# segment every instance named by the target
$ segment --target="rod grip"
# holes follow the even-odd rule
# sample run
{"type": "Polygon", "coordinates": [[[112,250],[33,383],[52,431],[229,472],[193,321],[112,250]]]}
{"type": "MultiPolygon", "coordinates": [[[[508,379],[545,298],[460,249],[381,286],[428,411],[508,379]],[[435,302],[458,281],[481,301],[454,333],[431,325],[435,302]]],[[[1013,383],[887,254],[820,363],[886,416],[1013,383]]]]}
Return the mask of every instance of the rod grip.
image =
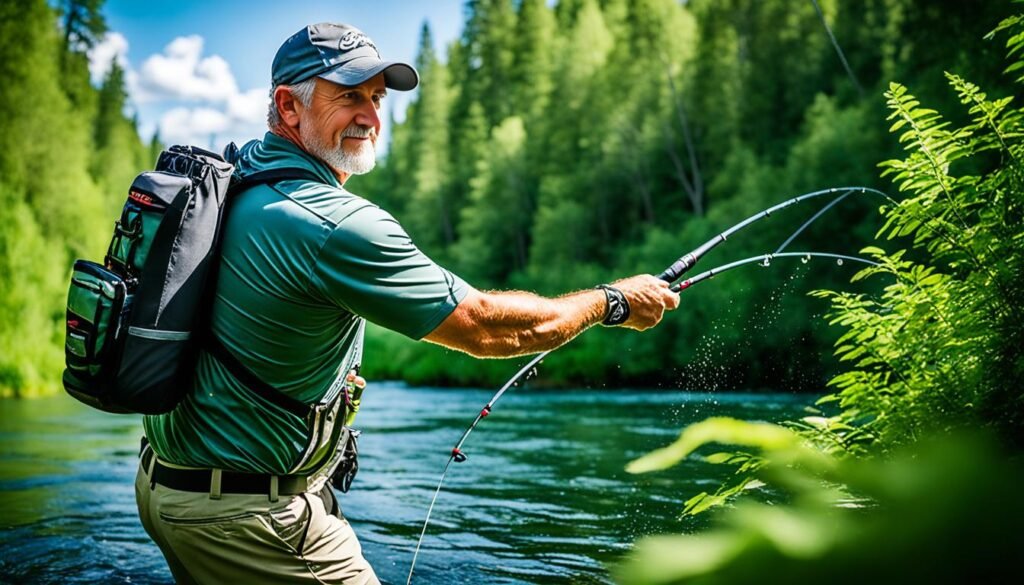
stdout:
{"type": "Polygon", "coordinates": [[[694,265],[697,259],[692,253],[688,253],[680,258],[658,275],[658,278],[670,283],[675,281],[694,265]]]}

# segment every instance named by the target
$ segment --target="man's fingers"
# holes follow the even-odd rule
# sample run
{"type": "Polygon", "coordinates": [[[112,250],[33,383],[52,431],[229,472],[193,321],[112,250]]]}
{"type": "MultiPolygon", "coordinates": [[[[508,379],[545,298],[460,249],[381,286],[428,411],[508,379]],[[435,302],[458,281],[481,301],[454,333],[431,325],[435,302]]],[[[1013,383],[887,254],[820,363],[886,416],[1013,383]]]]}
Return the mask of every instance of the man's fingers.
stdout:
{"type": "Polygon", "coordinates": [[[346,381],[353,384],[356,387],[361,389],[366,387],[366,380],[362,377],[357,375],[354,370],[349,372],[346,378],[346,381]]]}
{"type": "Polygon", "coordinates": [[[669,310],[674,310],[678,308],[680,304],[680,294],[677,292],[668,291],[669,298],[667,306],[669,310]]]}

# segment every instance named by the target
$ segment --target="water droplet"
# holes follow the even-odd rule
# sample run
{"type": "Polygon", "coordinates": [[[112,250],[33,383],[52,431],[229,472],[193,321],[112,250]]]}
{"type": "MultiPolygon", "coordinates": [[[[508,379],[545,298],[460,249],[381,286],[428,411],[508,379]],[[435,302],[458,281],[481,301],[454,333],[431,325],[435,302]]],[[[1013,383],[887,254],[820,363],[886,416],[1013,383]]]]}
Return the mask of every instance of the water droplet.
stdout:
{"type": "Polygon", "coordinates": [[[811,257],[809,254],[804,256],[801,259],[802,263],[806,264],[807,263],[810,261],[811,257]]]}
{"type": "Polygon", "coordinates": [[[770,259],[767,257],[765,257],[761,264],[762,267],[769,267],[770,265],[770,259]]]}
{"type": "Polygon", "coordinates": [[[842,266],[843,264],[843,259],[839,258],[838,260],[837,258],[837,265],[842,266]]]}

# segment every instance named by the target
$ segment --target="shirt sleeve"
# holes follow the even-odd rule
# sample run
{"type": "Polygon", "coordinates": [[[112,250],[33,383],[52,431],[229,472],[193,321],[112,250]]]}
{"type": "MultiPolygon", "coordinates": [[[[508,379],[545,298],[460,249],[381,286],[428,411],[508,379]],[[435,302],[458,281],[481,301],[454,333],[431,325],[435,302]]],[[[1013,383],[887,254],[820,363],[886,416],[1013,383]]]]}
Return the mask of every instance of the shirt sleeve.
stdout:
{"type": "Polygon", "coordinates": [[[368,205],[348,216],[332,230],[317,259],[311,279],[313,288],[331,302],[374,323],[418,340],[435,329],[456,307],[468,293],[470,287],[462,279],[438,265],[417,248],[400,224],[387,212],[375,206],[368,205]]]}

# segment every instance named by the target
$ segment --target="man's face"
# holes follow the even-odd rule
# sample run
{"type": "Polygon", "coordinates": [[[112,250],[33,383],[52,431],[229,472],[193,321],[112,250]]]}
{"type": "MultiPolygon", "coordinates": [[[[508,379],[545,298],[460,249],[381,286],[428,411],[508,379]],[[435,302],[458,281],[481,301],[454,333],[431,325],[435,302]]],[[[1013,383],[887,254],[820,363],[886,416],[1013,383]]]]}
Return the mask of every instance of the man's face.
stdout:
{"type": "Polygon", "coordinates": [[[375,146],[381,127],[379,112],[386,90],[382,73],[358,86],[346,87],[318,78],[310,107],[300,113],[299,131],[303,144],[309,152],[337,171],[353,175],[368,173],[375,166],[375,146]]]}

